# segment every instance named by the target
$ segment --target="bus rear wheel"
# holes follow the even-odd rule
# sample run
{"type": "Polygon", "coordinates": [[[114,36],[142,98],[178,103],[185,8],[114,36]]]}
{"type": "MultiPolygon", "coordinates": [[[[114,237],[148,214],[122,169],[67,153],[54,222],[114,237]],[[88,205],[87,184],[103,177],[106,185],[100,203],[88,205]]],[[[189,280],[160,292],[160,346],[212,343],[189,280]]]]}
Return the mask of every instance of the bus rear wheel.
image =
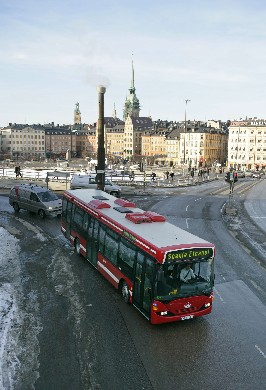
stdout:
{"type": "Polygon", "coordinates": [[[74,243],[75,251],[78,256],[80,256],[80,242],[78,238],[76,238],[74,243]]]}
{"type": "Polygon", "coordinates": [[[130,296],[129,292],[129,288],[126,282],[124,281],[123,280],[121,291],[124,302],[128,304],[129,302],[130,296]]]}

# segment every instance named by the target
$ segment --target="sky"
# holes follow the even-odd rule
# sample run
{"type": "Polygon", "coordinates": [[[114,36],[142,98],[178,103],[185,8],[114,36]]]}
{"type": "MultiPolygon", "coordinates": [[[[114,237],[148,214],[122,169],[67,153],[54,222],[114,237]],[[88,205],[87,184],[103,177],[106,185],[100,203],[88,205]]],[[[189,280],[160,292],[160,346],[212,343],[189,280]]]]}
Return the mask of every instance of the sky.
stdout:
{"type": "Polygon", "coordinates": [[[266,98],[266,2],[262,0],[164,0],[55,0],[0,0],[0,126],[6,126],[10,123],[38,123],[73,124],[75,104],[79,103],[83,123],[95,123],[98,118],[98,100],[97,85],[106,86],[104,116],[111,116],[115,105],[117,116],[122,120],[125,100],[131,83],[131,62],[134,62],[136,94],[141,104],[140,116],[150,116],[154,119],[183,121],[186,113],[188,120],[231,120],[249,117],[265,118],[266,98]]]}

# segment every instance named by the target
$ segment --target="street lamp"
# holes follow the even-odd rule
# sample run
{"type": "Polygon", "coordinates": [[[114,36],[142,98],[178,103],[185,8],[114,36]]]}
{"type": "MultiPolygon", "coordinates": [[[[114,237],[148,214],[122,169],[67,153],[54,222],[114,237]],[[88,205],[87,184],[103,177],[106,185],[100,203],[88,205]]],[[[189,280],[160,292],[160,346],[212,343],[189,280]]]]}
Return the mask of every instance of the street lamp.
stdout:
{"type": "Polygon", "coordinates": [[[184,136],[184,151],[183,162],[183,166],[184,168],[185,160],[185,139],[186,139],[185,135],[187,131],[187,120],[186,116],[187,108],[187,103],[191,101],[189,99],[185,99],[185,121],[184,136]]]}

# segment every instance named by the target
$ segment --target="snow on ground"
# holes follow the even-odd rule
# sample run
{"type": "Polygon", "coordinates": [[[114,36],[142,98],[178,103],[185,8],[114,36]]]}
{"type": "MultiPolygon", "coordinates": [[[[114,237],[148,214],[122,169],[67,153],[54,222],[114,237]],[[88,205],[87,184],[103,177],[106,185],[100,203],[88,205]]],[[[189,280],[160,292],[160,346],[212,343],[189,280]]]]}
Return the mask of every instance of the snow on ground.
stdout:
{"type": "Polygon", "coordinates": [[[19,240],[13,236],[4,228],[0,227],[0,331],[0,389],[8,389],[13,390],[25,388],[30,389],[34,389],[34,384],[38,377],[38,360],[39,348],[37,335],[41,330],[38,318],[38,306],[36,296],[33,291],[25,296],[24,295],[21,281],[22,277],[20,262],[20,249],[19,240]]]}

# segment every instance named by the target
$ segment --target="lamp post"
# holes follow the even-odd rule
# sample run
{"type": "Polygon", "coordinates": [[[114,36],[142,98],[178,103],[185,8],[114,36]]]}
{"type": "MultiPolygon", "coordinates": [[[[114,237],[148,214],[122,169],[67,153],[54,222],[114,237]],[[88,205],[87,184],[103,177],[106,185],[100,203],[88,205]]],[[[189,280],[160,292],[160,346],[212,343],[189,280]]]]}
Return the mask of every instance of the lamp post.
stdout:
{"type": "Polygon", "coordinates": [[[184,136],[184,148],[183,163],[183,175],[184,177],[184,172],[185,156],[185,143],[186,137],[185,135],[187,131],[187,120],[186,115],[187,107],[187,103],[191,101],[188,99],[186,99],[185,102],[185,121],[184,136]]]}
{"type": "Polygon", "coordinates": [[[105,86],[100,85],[97,87],[98,95],[99,110],[98,125],[98,152],[97,157],[98,161],[97,168],[97,173],[96,180],[98,189],[104,191],[105,183],[105,159],[104,136],[104,94],[106,90],[105,86]]]}

